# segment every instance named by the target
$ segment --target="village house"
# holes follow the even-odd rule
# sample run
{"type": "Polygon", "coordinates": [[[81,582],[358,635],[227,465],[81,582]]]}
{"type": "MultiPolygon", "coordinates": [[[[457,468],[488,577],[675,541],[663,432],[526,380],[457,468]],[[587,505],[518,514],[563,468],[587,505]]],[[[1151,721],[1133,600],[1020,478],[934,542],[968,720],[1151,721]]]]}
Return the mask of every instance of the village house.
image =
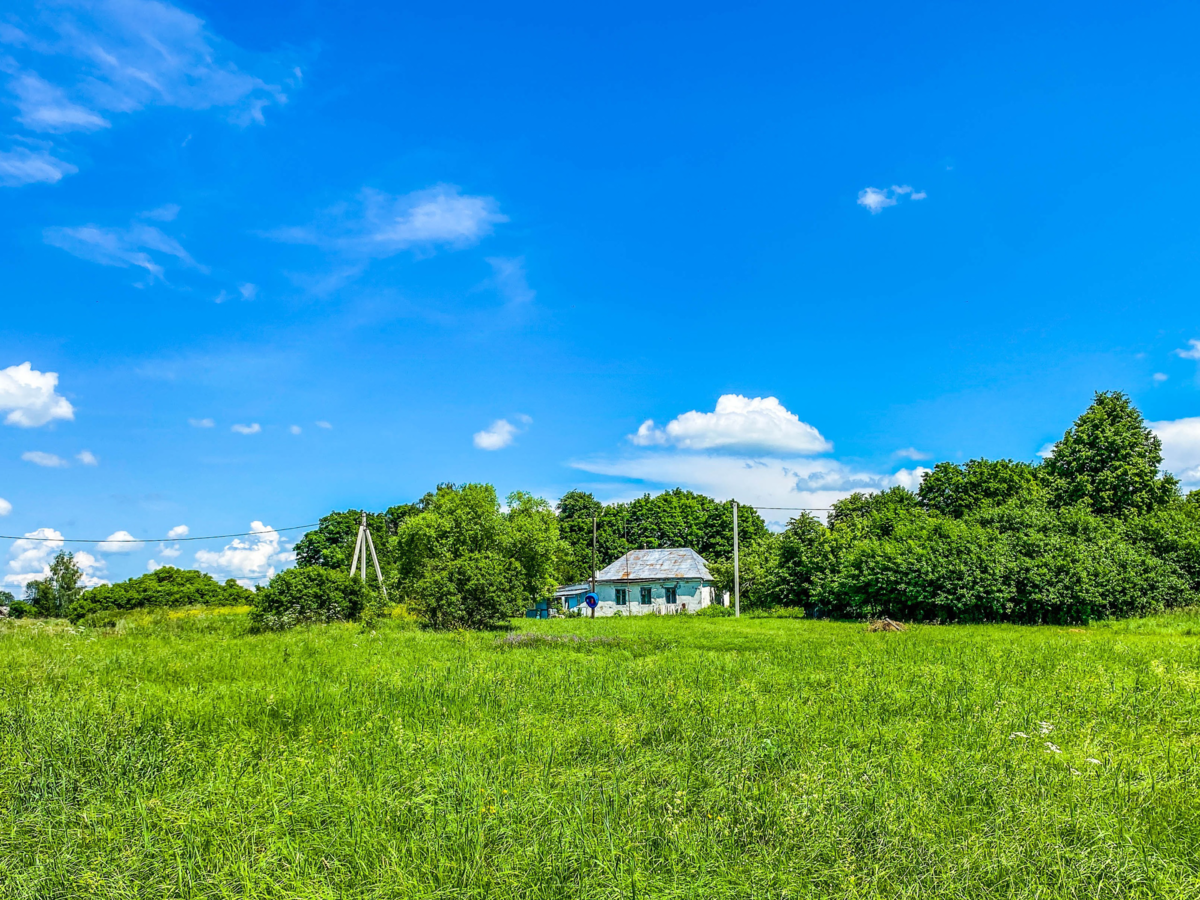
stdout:
{"type": "Polygon", "coordinates": [[[691,549],[632,550],[600,571],[596,576],[597,616],[659,614],[694,612],[722,599],[716,592],[704,559],[691,549]]]}

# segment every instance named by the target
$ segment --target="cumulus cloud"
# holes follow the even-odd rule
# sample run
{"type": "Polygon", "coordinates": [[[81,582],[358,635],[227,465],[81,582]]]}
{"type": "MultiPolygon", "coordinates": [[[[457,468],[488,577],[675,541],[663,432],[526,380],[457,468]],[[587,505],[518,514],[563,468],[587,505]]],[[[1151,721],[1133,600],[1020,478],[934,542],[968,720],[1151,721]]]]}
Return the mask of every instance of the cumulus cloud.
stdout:
{"type": "MultiPolygon", "coordinates": [[[[912,489],[919,485],[925,468],[901,469],[895,473],[879,473],[861,470],[830,458],[813,459],[741,456],[674,452],[648,454],[638,457],[616,460],[587,460],[570,463],[575,469],[634,482],[640,490],[668,489],[678,486],[704,493],[721,500],[733,498],[750,505],[765,507],[794,507],[814,509],[819,518],[835,502],[855,492],[875,492],[899,484],[912,489]]],[[[800,513],[795,510],[764,510],[762,514],[768,521],[779,524],[800,513]]]]}
{"type": "Polygon", "coordinates": [[[897,205],[900,200],[906,197],[911,200],[918,201],[927,198],[927,193],[923,191],[915,191],[910,185],[894,185],[889,188],[880,189],[873,187],[868,187],[859,192],[857,200],[858,204],[868,209],[871,214],[878,214],[885,208],[897,205]]]}
{"type": "Polygon", "coordinates": [[[1147,423],[1162,441],[1163,447],[1163,468],[1177,476],[1187,488],[1200,487],[1200,417],[1191,417],[1174,420],[1167,420],[1147,423]]]}
{"type": "Polygon", "coordinates": [[[78,171],[77,167],[55,157],[45,150],[31,150],[27,148],[15,148],[8,151],[0,152],[0,186],[15,187],[38,183],[55,184],[65,176],[74,174],[78,171]]]}
{"type": "Polygon", "coordinates": [[[168,539],[175,540],[188,535],[190,530],[187,525],[179,525],[170,529],[167,535],[168,539]]]}
{"type": "MultiPolygon", "coordinates": [[[[14,541],[9,550],[8,572],[3,580],[6,585],[24,586],[31,581],[46,578],[50,573],[50,562],[65,544],[61,533],[52,528],[44,527],[28,533],[22,538],[14,541]]],[[[92,587],[106,582],[100,576],[106,569],[106,562],[85,551],[74,552],[74,561],[82,573],[81,584],[85,587],[92,587]]]]}
{"type": "Polygon", "coordinates": [[[814,428],[789,411],[775,397],[753,398],[730,394],[719,397],[714,412],[689,411],[677,417],[661,429],[651,420],[646,420],[628,440],[639,446],[670,446],[691,450],[704,450],[726,448],[756,449],[771,452],[807,455],[832,451],[832,445],[814,428]]]}
{"type": "Polygon", "coordinates": [[[165,266],[172,260],[182,265],[202,271],[207,271],[194,260],[178,241],[156,227],[135,221],[127,228],[107,228],[90,224],[76,227],[54,227],[43,229],[43,239],[46,244],[62,249],[79,258],[102,265],[124,268],[142,268],[154,279],[165,280],[165,266]]]}
{"type": "Polygon", "coordinates": [[[221,577],[232,577],[247,586],[267,580],[275,574],[278,568],[285,567],[295,560],[295,553],[282,548],[280,535],[274,530],[260,521],[253,521],[249,530],[256,533],[247,539],[235,538],[220,551],[200,550],[195,553],[195,561],[199,567],[221,577]]]}
{"type": "MultiPolygon", "coordinates": [[[[489,427],[474,434],[473,439],[474,446],[482,450],[493,451],[499,450],[511,445],[515,436],[523,430],[505,419],[497,419],[489,427]]],[[[522,417],[528,425],[528,417],[522,417]]]]}
{"type": "Polygon", "coordinates": [[[1183,358],[1195,360],[1200,360],[1200,339],[1189,339],[1187,348],[1177,349],[1173,353],[1183,358]]]}
{"type": "Polygon", "coordinates": [[[41,467],[58,468],[68,467],[69,463],[65,460],[55,454],[39,451],[28,451],[21,454],[22,460],[29,462],[41,467]]]}
{"type": "Polygon", "coordinates": [[[10,514],[13,508],[11,503],[4,498],[0,498],[0,517],[6,516],[10,514]]]}
{"type": "Polygon", "coordinates": [[[493,270],[492,284],[501,295],[510,303],[519,304],[529,303],[535,298],[535,292],[529,287],[526,275],[524,257],[507,258],[503,257],[488,257],[486,260],[493,270]]]}
{"type": "Polygon", "coordinates": [[[249,435],[260,433],[262,429],[259,423],[252,423],[248,425],[244,424],[234,424],[230,430],[238,434],[249,435]]]}
{"type": "Polygon", "coordinates": [[[76,457],[83,465],[92,466],[96,466],[100,463],[98,459],[91,451],[85,449],[78,453],[76,457]]]}
{"type": "Polygon", "coordinates": [[[193,418],[189,418],[188,421],[191,426],[199,428],[211,428],[216,424],[212,418],[203,418],[199,419],[193,418]]]}
{"type": "Polygon", "coordinates": [[[508,220],[499,210],[494,197],[463,195],[455,185],[439,184],[427,189],[403,195],[393,195],[365,187],[354,202],[339,204],[325,211],[314,225],[277,229],[266,236],[282,242],[312,245],[366,258],[384,258],[406,250],[431,250],[437,247],[461,248],[476,243],[491,233],[494,225],[508,220]]]}
{"type": "Polygon", "coordinates": [[[31,368],[31,363],[27,362],[0,370],[0,411],[7,411],[6,424],[21,427],[37,427],[55,420],[74,420],[74,410],[70,402],[56,392],[59,374],[52,372],[40,372],[31,368]]]}
{"type": "Polygon", "coordinates": [[[98,549],[103,552],[126,553],[142,549],[146,543],[137,539],[126,530],[118,530],[110,535],[107,539],[98,545],[98,549]]]}

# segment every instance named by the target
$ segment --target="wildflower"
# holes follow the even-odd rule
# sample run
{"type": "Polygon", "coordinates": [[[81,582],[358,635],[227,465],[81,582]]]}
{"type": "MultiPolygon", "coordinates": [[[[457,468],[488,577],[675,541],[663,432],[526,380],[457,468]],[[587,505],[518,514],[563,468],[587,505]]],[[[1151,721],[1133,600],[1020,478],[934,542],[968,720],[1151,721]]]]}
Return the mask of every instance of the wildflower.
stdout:
{"type": "Polygon", "coordinates": [[[1093,758],[1087,758],[1085,761],[1089,763],[1097,765],[1101,764],[1100,760],[1093,758]]]}
{"type": "Polygon", "coordinates": [[[1038,722],[1040,732],[1043,736],[1047,735],[1054,729],[1054,725],[1048,722],[1038,722]]]}
{"type": "Polygon", "coordinates": [[[1054,753],[1060,753],[1062,752],[1060,748],[1054,744],[1050,742],[1046,742],[1047,752],[1054,753]]]}
{"type": "Polygon", "coordinates": [[[1028,735],[1026,733],[1017,731],[1010,734],[1010,740],[1018,737],[1024,739],[1028,738],[1028,735]]]}

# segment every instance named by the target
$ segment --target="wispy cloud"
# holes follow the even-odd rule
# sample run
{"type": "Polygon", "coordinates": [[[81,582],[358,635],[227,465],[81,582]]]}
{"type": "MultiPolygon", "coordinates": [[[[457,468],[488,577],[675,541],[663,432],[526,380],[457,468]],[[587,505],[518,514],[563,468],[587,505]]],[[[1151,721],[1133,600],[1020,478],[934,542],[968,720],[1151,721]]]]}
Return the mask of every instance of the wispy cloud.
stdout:
{"type": "Polygon", "coordinates": [[[510,303],[519,304],[529,303],[535,298],[535,291],[528,286],[524,257],[507,258],[503,257],[488,257],[486,260],[493,270],[491,282],[499,293],[510,303]]]}
{"type": "Polygon", "coordinates": [[[1200,339],[1189,339],[1187,348],[1177,349],[1173,353],[1183,358],[1194,360],[1200,360],[1200,339]]]}
{"type": "Polygon", "coordinates": [[[260,433],[262,429],[260,423],[252,423],[248,425],[244,424],[235,424],[230,428],[233,432],[244,435],[250,435],[260,433]]]}
{"type": "Polygon", "coordinates": [[[906,197],[911,200],[917,201],[926,199],[927,193],[923,191],[916,191],[909,185],[894,185],[889,188],[880,189],[873,187],[868,187],[860,191],[858,195],[857,203],[869,210],[872,215],[877,214],[887,207],[895,206],[902,199],[906,197]]]}
{"type": "Polygon", "coordinates": [[[915,461],[925,460],[930,458],[930,454],[920,451],[913,447],[908,447],[897,450],[893,453],[893,457],[899,459],[907,459],[915,461]]]}
{"type": "Polygon", "coordinates": [[[45,150],[33,150],[18,147],[8,151],[0,152],[0,186],[15,187],[38,183],[55,184],[65,176],[78,172],[77,167],[55,157],[45,150]]]}
{"type": "Polygon", "coordinates": [[[55,227],[44,229],[43,236],[46,243],[64,250],[82,259],[103,265],[125,268],[136,267],[144,269],[154,279],[165,280],[164,257],[203,272],[207,270],[195,261],[179,242],[156,227],[135,221],[127,228],[106,228],[90,224],[76,227],[55,227]]]}
{"type": "Polygon", "coordinates": [[[189,418],[188,421],[191,426],[199,428],[211,428],[216,424],[212,418],[189,418]]]}
{"type": "Polygon", "coordinates": [[[88,466],[99,466],[99,460],[97,456],[90,451],[85,449],[80,452],[76,455],[76,459],[82,464],[88,466]]]}
{"type": "Polygon", "coordinates": [[[315,223],[307,226],[279,228],[266,235],[281,242],[313,245],[345,254],[373,258],[384,258],[406,250],[429,251],[438,247],[460,248],[476,243],[491,232],[495,224],[508,221],[492,197],[464,195],[457,186],[440,184],[427,189],[397,196],[365,187],[353,202],[341,203],[323,212],[315,223]]]}
{"type": "Polygon", "coordinates": [[[111,127],[111,123],[101,115],[69,100],[65,91],[31,72],[20,72],[9,81],[9,88],[14,96],[19,110],[18,121],[33,131],[45,133],[61,133],[77,131],[89,132],[111,127]]]}
{"type": "Polygon", "coordinates": [[[37,427],[56,420],[74,420],[74,408],[66,398],[57,393],[58,374],[54,372],[42,372],[32,369],[31,363],[27,362],[0,370],[0,411],[6,411],[5,424],[21,427],[37,427]]]}
{"type": "Polygon", "coordinates": [[[21,459],[41,467],[56,468],[68,467],[69,463],[60,457],[54,454],[41,451],[28,451],[21,454],[21,459]]]}
{"type": "Polygon", "coordinates": [[[797,415],[789,411],[774,397],[749,398],[739,395],[730,394],[719,397],[714,412],[689,411],[678,416],[660,429],[652,420],[646,420],[628,440],[639,446],[670,446],[690,450],[704,450],[724,448],[757,449],[772,452],[802,454],[824,453],[832,450],[832,445],[813,426],[801,421],[797,415]]]}

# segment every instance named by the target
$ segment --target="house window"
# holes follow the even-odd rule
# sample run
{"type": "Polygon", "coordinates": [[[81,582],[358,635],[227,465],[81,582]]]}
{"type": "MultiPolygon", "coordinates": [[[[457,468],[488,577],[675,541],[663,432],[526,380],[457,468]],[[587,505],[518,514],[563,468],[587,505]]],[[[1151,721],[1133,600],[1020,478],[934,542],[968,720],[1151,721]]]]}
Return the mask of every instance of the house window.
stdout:
{"type": "Polygon", "coordinates": [[[640,603],[644,605],[649,605],[652,601],[652,587],[642,587],[640,590],[640,603]]]}
{"type": "Polygon", "coordinates": [[[615,599],[616,605],[621,606],[627,605],[628,601],[628,590],[624,588],[615,588],[615,599]]]}
{"type": "Polygon", "coordinates": [[[665,599],[667,604],[675,604],[677,601],[676,592],[676,588],[672,586],[665,588],[665,599]]]}

